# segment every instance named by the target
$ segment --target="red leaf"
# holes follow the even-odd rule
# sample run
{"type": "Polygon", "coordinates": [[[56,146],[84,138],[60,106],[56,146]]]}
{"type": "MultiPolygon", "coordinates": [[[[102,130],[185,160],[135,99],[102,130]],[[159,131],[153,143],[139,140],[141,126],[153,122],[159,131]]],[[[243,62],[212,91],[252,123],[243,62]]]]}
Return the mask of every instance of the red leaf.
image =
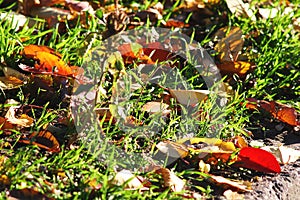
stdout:
{"type": "Polygon", "coordinates": [[[132,49],[131,44],[127,43],[126,43],[119,46],[118,49],[122,56],[125,62],[125,63],[132,64],[134,60],[135,61],[139,60],[140,63],[149,64],[154,64],[154,63],[143,51],[143,49],[141,49],[136,53],[134,53],[132,49]]]}
{"type": "Polygon", "coordinates": [[[238,167],[242,167],[255,170],[262,172],[269,173],[280,173],[281,171],[279,164],[275,157],[270,153],[264,150],[257,148],[249,147],[245,147],[240,150],[238,157],[238,161],[233,165],[238,167]]]}

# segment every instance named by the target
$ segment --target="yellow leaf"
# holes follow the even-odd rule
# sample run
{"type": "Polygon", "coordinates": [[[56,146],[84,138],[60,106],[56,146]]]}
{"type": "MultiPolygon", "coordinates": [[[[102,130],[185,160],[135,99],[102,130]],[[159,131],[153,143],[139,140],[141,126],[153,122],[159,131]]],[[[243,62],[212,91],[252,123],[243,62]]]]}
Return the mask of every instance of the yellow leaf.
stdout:
{"type": "Polygon", "coordinates": [[[180,103],[184,105],[194,105],[200,102],[205,100],[210,92],[209,90],[173,90],[171,89],[169,90],[172,96],[180,103]]]}
{"type": "Polygon", "coordinates": [[[199,171],[206,173],[208,173],[210,170],[210,165],[205,163],[203,160],[200,160],[199,165],[199,171]]]}

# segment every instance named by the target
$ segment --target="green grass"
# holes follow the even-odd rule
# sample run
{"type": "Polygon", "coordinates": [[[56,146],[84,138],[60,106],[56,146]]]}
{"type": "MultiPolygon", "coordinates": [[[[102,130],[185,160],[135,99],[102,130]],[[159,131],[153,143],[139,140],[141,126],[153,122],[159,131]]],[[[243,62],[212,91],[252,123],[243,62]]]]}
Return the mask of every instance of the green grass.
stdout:
{"type": "MultiPolygon", "coordinates": [[[[207,136],[210,132],[220,138],[227,138],[237,135],[247,134],[244,129],[251,126],[250,115],[243,106],[246,97],[269,100],[279,100],[295,107],[300,111],[299,96],[300,86],[299,82],[300,76],[300,51],[299,32],[294,31],[290,17],[279,15],[273,19],[261,20],[254,22],[244,18],[237,18],[229,15],[229,24],[240,27],[247,36],[243,51],[249,54],[257,68],[244,81],[237,79],[234,84],[235,94],[231,98],[227,106],[217,111],[214,106],[216,99],[212,96],[207,103],[198,105],[204,112],[216,117],[212,120],[208,118],[202,121],[191,119],[184,119],[183,114],[186,108],[182,107],[182,113],[172,112],[169,119],[165,121],[160,131],[156,132],[154,128],[159,117],[148,118],[147,114],[141,111],[141,107],[146,102],[159,99],[162,89],[153,84],[144,85],[142,90],[137,91],[127,103],[131,106],[128,112],[139,120],[145,120],[153,129],[146,133],[143,129],[137,131],[125,132],[110,122],[101,121],[100,126],[95,126],[84,135],[80,135],[78,141],[74,143],[72,147],[67,147],[68,139],[76,134],[75,128],[71,126],[60,128],[58,134],[60,139],[62,151],[58,153],[47,152],[30,145],[21,145],[16,142],[23,133],[16,131],[9,136],[1,136],[0,145],[3,146],[8,140],[12,145],[1,149],[1,155],[8,157],[8,161],[0,165],[1,174],[6,175],[11,182],[7,185],[1,185],[0,198],[4,199],[8,190],[27,188],[35,188],[40,192],[56,199],[87,199],[91,198],[106,199],[182,199],[181,196],[168,190],[161,191],[161,177],[153,173],[139,173],[152,181],[152,185],[149,190],[142,193],[132,190],[124,190],[123,186],[113,186],[110,181],[119,169],[135,166],[141,166],[139,158],[134,156],[130,157],[124,152],[139,154],[143,152],[147,155],[151,153],[155,144],[166,139],[177,140],[180,135],[185,135],[188,131],[198,130],[192,133],[199,137],[207,136]],[[89,184],[95,179],[97,183],[103,185],[99,190],[89,184]],[[117,149],[111,144],[119,142],[117,149]],[[105,138],[95,132],[105,133],[105,138]]],[[[62,54],[64,60],[78,66],[82,65],[85,53],[101,44],[101,40],[99,36],[105,27],[92,20],[89,23],[89,28],[83,28],[77,21],[67,26],[67,33],[60,33],[57,27],[50,30],[41,25],[16,32],[9,21],[2,20],[0,24],[0,61],[15,69],[18,69],[17,63],[21,58],[19,53],[24,45],[33,44],[45,45],[54,48],[62,54]],[[35,29],[41,30],[36,33],[35,29]],[[92,48],[87,49],[90,44],[92,48]]],[[[35,125],[26,132],[39,131],[46,123],[58,124],[58,118],[66,115],[70,112],[65,106],[61,105],[57,107],[46,106],[42,109],[31,108],[31,114],[36,120],[35,125]]],[[[212,197],[212,190],[209,184],[203,187],[191,184],[195,181],[202,181],[198,172],[195,168],[181,172],[175,172],[181,177],[187,179],[189,185],[205,196],[212,197]]],[[[22,88],[9,91],[0,91],[1,102],[9,98],[14,98],[22,104],[34,104],[37,99],[27,98],[26,90],[22,88]]],[[[180,73],[187,75],[193,88],[199,89],[201,81],[187,69],[183,69],[180,73]]],[[[165,13],[164,17],[167,18],[174,14],[172,8],[165,13]]],[[[169,107],[181,106],[173,101],[169,107]]],[[[299,8],[294,15],[300,17],[299,8]]],[[[4,114],[4,108],[0,107],[0,114],[4,114]]],[[[112,84],[107,83],[104,87],[110,88],[112,84]]],[[[203,45],[207,45],[210,40],[206,39],[203,45]]],[[[211,31],[207,31],[207,38],[211,35],[211,31]]],[[[147,7],[141,5],[140,10],[147,7]]],[[[106,77],[111,79],[111,74],[106,77]]],[[[215,30],[219,29],[217,24],[215,30]]],[[[147,1],[146,5],[151,3],[147,1]]]]}

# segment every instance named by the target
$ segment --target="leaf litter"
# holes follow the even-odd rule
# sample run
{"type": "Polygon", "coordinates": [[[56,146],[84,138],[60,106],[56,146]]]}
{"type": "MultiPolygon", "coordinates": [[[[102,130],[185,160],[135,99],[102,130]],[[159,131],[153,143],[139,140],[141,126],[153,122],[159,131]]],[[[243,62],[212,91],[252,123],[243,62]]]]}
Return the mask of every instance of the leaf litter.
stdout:
{"type": "MultiPolygon", "coordinates": [[[[228,139],[210,138],[202,137],[176,141],[166,140],[160,142],[154,146],[162,153],[177,159],[176,163],[186,168],[195,166],[203,174],[198,177],[206,179],[206,183],[211,183],[225,191],[223,195],[228,199],[233,198],[237,199],[243,197],[240,193],[252,191],[250,186],[242,181],[225,178],[225,171],[233,169],[238,171],[240,167],[263,173],[281,173],[280,164],[285,164],[296,162],[299,158],[298,150],[290,149],[284,146],[268,146],[260,148],[251,147],[243,136],[236,136],[228,139]],[[224,171],[220,173],[216,169],[222,167],[224,171]]],[[[62,55],[55,50],[45,45],[25,45],[21,55],[27,64],[19,63],[18,71],[9,66],[2,68],[4,76],[0,80],[1,90],[7,93],[11,90],[25,86],[32,80],[45,86],[46,90],[53,90],[53,84],[63,84],[62,80],[70,80],[78,77],[83,73],[83,69],[71,65],[62,59],[62,55]],[[62,79],[50,78],[44,75],[40,82],[33,78],[40,74],[61,77],[62,79]],[[31,61],[35,63],[31,65],[27,65],[31,61]]],[[[119,7],[117,0],[115,4],[116,10],[106,12],[107,30],[101,35],[105,38],[122,31],[131,26],[139,26],[148,23],[155,24],[159,22],[165,27],[174,27],[184,29],[188,29],[196,24],[212,24],[211,19],[214,14],[210,9],[220,1],[192,1],[188,0],[173,10],[183,12],[176,17],[164,21],[164,5],[160,3],[149,6],[146,10],[130,13],[127,8],[119,7]],[[192,13],[190,22],[182,20],[187,15],[187,11],[192,13]],[[195,22],[200,18],[206,19],[201,21],[195,22]],[[134,21],[139,17],[139,22],[134,21]]],[[[100,7],[85,1],[80,2],[71,0],[39,1],[23,0],[18,5],[18,11],[25,16],[19,16],[21,22],[15,26],[17,31],[23,26],[27,26],[23,18],[28,16],[41,18],[45,20],[49,28],[64,25],[65,21],[70,21],[80,19],[83,28],[89,26],[83,18],[92,19],[95,15],[97,9],[107,11],[108,7],[100,7]]],[[[215,44],[213,49],[218,53],[217,60],[217,65],[223,75],[236,76],[242,79],[252,72],[254,65],[247,57],[242,56],[244,45],[244,34],[240,28],[231,26],[218,29],[213,38],[215,44]]],[[[11,102],[6,102],[8,109],[1,109],[0,124],[0,131],[20,131],[24,135],[16,142],[27,145],[35,145],[42,149],[52,153],[59,153],[63,148],[54,134],[44,128],[37,131],[28,130],[36,125],[38,120],[26,114],[20,105],[11,107],[11,102]]],[[[176,111],[169,101],[171,97],[181,104],[194,106],[200,102],[205,103],[209,97],[210,91],[206,90],[176,90],[168,89],[158,86],[169,95],[169,99],[158,98],[154,101],[149,101],[141,106],[142,111],[152,114],[161,112],[168,118],[171,112],[176,111]]],[[[160,49],[163,44],[155,43],[146,44],[141,41],[141,48],[133,53],[132,44],[127,44],[120,46],[118,59],[123,58],[124,67],[134,64],[144,65],[172,60],[172,54],[160,49]]],[[[244,106],[250,110],[269,113],[270,117],[295,128],[299,127],[299,114],[295,108],[273,101],[258,100],[251,98],[244,106]]],[[[190,198],[203,197],[194,192],[187,186],[187,180],[178,176],[171,169],[157,165],[154,173],[162,177],[162,186],[168,188],[174,192],[185,192],[182,197],[190,198]]],[[[149,190],[151,185],[151,179],[133,175],[131,171],[123,169],[117,173],[110,183],[132,190],[149,190]]],[[[259,20],[253,13],[253,7],[242,1],[225,1],[230,11],[237,17],[246,17],[253,21],[259,20]]],[[[25,188],[9,191],[8,196],[52,199],[34,189],[25,188]]],[[[104,107],[97,109],[98,119],[105,118],[108,122],[113,118],[114,110],[109,102],[104,107]]],[[[260,8],[259,12],[263,19],[272,16],[274,11],[260,8]]],[[[109,68],[108,73],[114,76],[114,81],[120,80],[121,74],[119,70],[109,68]]],[[[111,91],[101,86],[102,96],[107,99],[111,91]]],[[[2,174],[1,183],[10,184],[2,174]]],[[[101,189],[102,185],[98,187],[90,182],[88,183],[97,190],[101,189]]],[[[130,115],[125,117],[137,122],[136,118],[130,115]]],[[[65,92],[61,100],[68,98],[69,93],[65,92]]],[[[128,120],[128,123],[135,124],[139,123],[128,120]]],[[[138,90],[142,87],[137,87],[133,90],[138,90]]]]}

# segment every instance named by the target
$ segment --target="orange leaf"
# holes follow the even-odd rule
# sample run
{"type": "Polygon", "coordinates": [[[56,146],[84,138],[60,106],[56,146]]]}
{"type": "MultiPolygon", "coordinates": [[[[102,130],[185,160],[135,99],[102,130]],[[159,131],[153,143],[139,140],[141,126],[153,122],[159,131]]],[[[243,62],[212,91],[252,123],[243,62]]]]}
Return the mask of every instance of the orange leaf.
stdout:
{"type": "Polygon", "coordinates": [[[264,150],[257,148],[249,147],[245,147],[240,150],[240,151],[238,155],[238,161],[233,165],[238,167],[242,167],[255,170],[262,172],[269,173],[280,173],[281,171],[279,164],[274,155],[264,150]]]}
{"type": "Polygon", "coordinates": [[[20,189],[9,191],[9,195],[8,199],[38,199],[51,200],[55,200],[52,198],[48,197],[44,194],[41,193],[33,189],[29,188],[23,188],[25,189],[20,189]],[[11,197],[13,198],[10,198],[11,197]]]}
{"type": "Polygon", "coordinates": [[[237,148],[241,148],[248,147],[248,144],[246,140],[244,140],[246,139],[240,136],[235,136],[233,139],[233,141],[235,145],[237,148]]]}
{"type": "Polygon", "coordinates": [[[62,57],[61,54],[58,53],[53,49],[46,46],[36,45],[27,45],[29,46],[25,46],[22,53],[20,54],[22,54],[26,57],[28,58],[32,58],[36,59],[37,58],[36,56],[37,52],[45,52],[56,55],[56,56],[60,58],[62,57]]]}
{"type": "Polygon", "coordinates": [[[20,143],[36,145],[39,147],[51,152],[60,152],[60,145],[56,138],[53,136],[51,132],[47,131],[41,131],[37,133],[35,132],[31,133],[28,138],[23,139],[19,140],[20,143]]]}
{"type": "Polygon", "coordinates": [[[275,118],[290,125],[295,126],[299,126],[300,124],[297,118],[298,114],[295,109],[283,104],[273,101],[270,102],[262,100],[257,100],[253,98],[248,98],[247,101],[246,108],[253,110],[256,109],[262,109],[267,112],[268,112],[275,118]]]}
{"type": "Polygon", "coordinates": [[[13,129],[14,127],[14,125],[7,120],[7,119],[0,116],[0,130],[13,129]]]}
{"type": "Polygon", "coordinates": [[[168,28],[175,27],[182,28],[189,27],[189,24],[187,24],[181,21],[173,19],[170,19],[163,25],[168,28]]]}
{"type": "Polygon", "coordinates": [[[69,67],[61,58],[62,56],[54,50],[48,47],[44,46],[33,45],[25,46],[22,54],[26,57],[31,58],[37,61],[37,64],[34,65],[34,68],[21,64],[19,66],[22,70],[34,73],[52,74],[56,75],[67,76],[72,76],[74,77],[75,75],[82,74],[82,69],[79,68],[75,66],[69,67]]]}
{"type": "Polygon", "coordinates": [[[229,61],[231,62],[225,62],[218,64],[217,65],[217,66],[223,74],[227,74],[230,75],[235,73],[242,77],[244,77],[249,70],[251,69],[252,65],[250,62],[238,61],[233,62],[229,61]]]}

